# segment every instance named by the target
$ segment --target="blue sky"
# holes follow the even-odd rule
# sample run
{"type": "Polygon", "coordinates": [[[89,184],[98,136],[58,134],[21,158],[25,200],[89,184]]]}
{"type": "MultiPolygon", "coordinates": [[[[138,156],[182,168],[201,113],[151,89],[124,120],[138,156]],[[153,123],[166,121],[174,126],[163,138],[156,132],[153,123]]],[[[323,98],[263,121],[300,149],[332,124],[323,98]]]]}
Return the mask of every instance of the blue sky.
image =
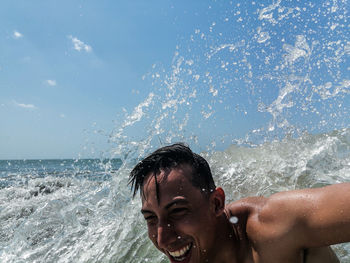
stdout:
{"type": "Polygon", "coordinates": [[[115,116],[124,107],[129,108],[139,102],[140,98],[135,95],[132,90],[143,90],[142,77],[156,61],[170,62],[176,43],[178,27],[174,25],[169,1],[153,1],[153,4],[147,4],[143,1],[17,1],[2,1],[0,12],[0,44],[1,50],[0,67],[1,103],[0,113],[2,121],[0,135],[0,158],[40,158],[75,157],[80,152],[90,134],[84,134],[84,130],[92,130],[94,125],[102,128],[107,132],[112,129],[115,116]]]}
{"type": "MultiPolygon", "coordinates": [[[[145,1],[14,1],[6,0],[1,2],[0,15],[0,159],[18,159],[98,157],[100,152],[113,147],[108,141],[109,136],[116,130],[126,117],[132,115],[133,109],[153,92],[161,98],[153,102],[168,102],[165,82],[169,79],[178,58],[182,56],[184,60],[179,76],[182,81],[175,84],[176,92],[187,92],[185,86],[196,87],[196,100],[186,94],[181,97],[191,101],[188,129],[195,130],[203,144],[210,143],[212,137],[244,138],[246,133],[255,129],[270,129],[272,121],[276,127],[285,120],[302,126],[316,119],[310,130],[323,131],[332,126],[331,115],[336,113],[340,129],[349,126],[344,120],[348,112],[349,46],[349,32],[346,20],[346,1],[326,1],[314,4],[304,3],[295,4],[291,1],[236,2],[210,1],[161,0],[145,1]],[[330,110],[328,105],[343,103],[342,109],[330,110]],[[160,77],[155,82],[151,76],[159,73],[160,77]],[[292,91],[288,91],[287,85],[297,85],[292,91]],[[323,90],[330,92],[329,96],[323,97],[323,90]],[[311,98],[311,103],[305,103],[305,98],[311,98]],[[325,126],[319,126],[322,120],[326,122],[325,126]],[[335,94],[337,87],[342,91],[335,94]],[[285,100],[293,101],[290,105],[285,100]]],[[[136,127],[129,132],[142,137],[142,127],[136,127]]],[[[161,107],[153,106],[154,116],[161,116],[161,107]]],[[[182,119],[186,112],[180,110],[172,115],[182,119]]],[[[163,129],[171,129],[172,125],[164,122],[163,129]]],[[[158,135],[165,140],[166,131],[158,135]]]]}

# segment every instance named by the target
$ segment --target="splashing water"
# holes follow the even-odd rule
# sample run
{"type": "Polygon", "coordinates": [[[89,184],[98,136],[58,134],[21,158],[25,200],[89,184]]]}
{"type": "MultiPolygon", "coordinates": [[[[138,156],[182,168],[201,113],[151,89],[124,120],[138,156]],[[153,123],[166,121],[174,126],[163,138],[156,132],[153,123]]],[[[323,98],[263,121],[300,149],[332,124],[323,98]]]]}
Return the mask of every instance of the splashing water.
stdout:
{"type": "Polygon", "coordinates": [[[229,221],[233,224],[239,223],[238,222],[238,218],[235,216],[231,216],[233,217],[230,217],[229,221]]]}
{"type": "MultiPolygon", "coordinates": [[[[128,173],[137,160],[161,145],[183,140],[208,160],[212,168],[216,183],[224,187],[229,201],[251,195],[269,195],[279,191],[307,187],[316,187],[339,182],[350,181],[350,141],[349,118],[350,81],[349,70],[350,38],[348,28],[348,1],[326,1],[319,3],[285,1],[280,0],[266,3],[250,2],[212,2],[206,11],[211,19],[206,26],[198,28],[176,47],[170,69],[155,65],[150,73],[145,75],[145,83],[151,83],[152,91],[117,124],[109,139],[112,156],[119,160],[117,166],[102,161],[95,170],[96,164],[61,163],[52,164],[53,174],[41,167],[49,167],[49,163],[17,164],[1,163],[0,190],[0,262],[167,262],[147,239],[146,227],[139,213],[140,207],[139,199],[132,200],[130,190],[127,186],[128,173]]],[[[350,261],[350,246],[346,244],[334,247],[342,262],[350,261]]]]}

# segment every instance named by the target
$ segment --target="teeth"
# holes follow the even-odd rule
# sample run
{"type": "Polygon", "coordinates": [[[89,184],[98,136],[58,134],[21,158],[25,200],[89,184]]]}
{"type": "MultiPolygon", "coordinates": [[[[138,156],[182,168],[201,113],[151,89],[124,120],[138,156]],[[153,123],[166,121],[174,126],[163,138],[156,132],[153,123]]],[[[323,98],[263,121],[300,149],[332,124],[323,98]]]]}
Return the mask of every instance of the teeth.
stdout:
{"type": "Polygon", "coordinates": [[[169,251],[169,254],[173,257],[180,257],[187,253],[190,247],[190,245],[188,245],[179,250],[172,252],[169,251]]]}

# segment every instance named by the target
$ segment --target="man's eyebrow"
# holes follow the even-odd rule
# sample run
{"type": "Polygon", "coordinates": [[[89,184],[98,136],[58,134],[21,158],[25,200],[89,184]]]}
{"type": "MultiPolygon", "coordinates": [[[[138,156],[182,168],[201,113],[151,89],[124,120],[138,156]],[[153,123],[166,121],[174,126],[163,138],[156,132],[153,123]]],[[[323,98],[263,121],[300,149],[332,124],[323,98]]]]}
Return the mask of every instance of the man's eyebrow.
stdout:
{"type": "MultiPolygon", "coordinates": [[[[177,199],[179,200],[174,200],[165,206],[165,210],[166,208],[167,210],[173,206],[178,205],[176,204],[180,204],[185,205],[189,203],[187,200],[181,199],[177,199]]],[[[143,214],[147,213],[154,214],[154,212],[150,210],[145,209],[141,209],[141,213],[143,214]]]]}

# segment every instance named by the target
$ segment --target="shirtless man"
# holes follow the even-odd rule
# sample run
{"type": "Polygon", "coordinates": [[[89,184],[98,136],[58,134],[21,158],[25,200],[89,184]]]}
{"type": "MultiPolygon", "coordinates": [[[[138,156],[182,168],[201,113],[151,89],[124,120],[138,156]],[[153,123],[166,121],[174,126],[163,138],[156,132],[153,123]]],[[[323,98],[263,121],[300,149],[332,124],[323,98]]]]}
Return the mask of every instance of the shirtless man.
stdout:
{"type": "Polygon", "coordinates": [[[200,156],[194,153],[186,146],[182,144],[173,144],[159,149],[135,166],[130,175],[130,179],[135,195],[140,188],[142,203],[142,213],[147,223],[149,237],[156,247],[167,256],[172,263],[200,263],[204,262],[215,263],[300,263],[304,262],[331,263],[339,261],[329,245],[350,241],[350,183],[338,184],[317,189],[310,189],[281,192],[268,197],[250,197],[225,205],[225,194],[222,188],[215,186],[208,163],[200,156]]]}

